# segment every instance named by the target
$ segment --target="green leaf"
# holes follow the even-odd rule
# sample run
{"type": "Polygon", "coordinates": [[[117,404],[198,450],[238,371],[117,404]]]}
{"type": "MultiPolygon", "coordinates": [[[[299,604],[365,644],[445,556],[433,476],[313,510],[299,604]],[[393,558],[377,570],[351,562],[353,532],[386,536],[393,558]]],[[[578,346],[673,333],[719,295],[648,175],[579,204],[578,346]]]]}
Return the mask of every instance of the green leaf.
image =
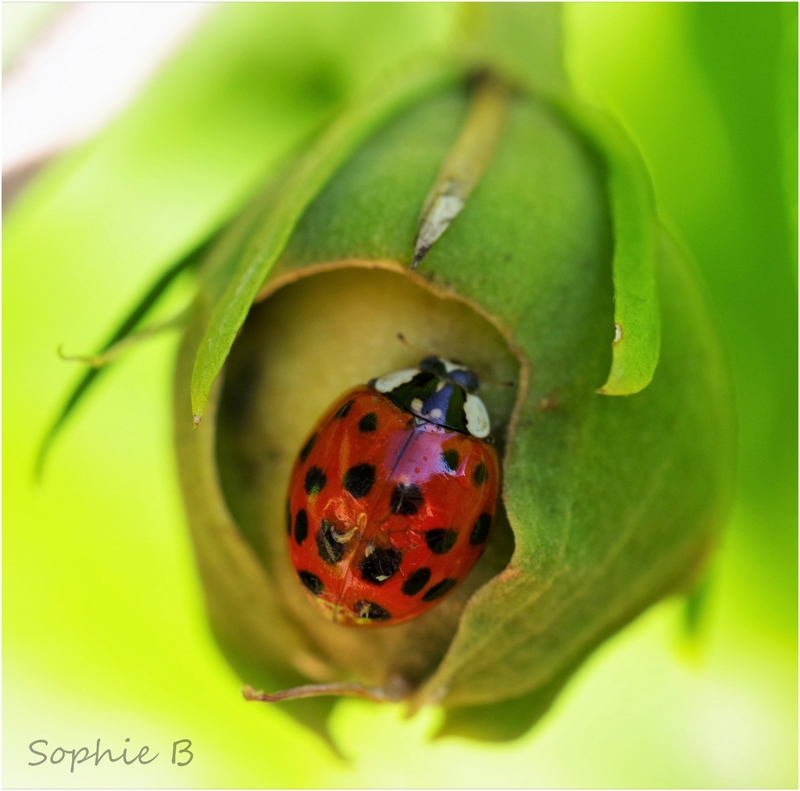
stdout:
{"type": "Polygon", "coordinates": [[[604,162],[614,235],[613,281],[615,306],[611,369],[599,392],[606,395],[630,395],[648,387],[658,363],[660,343],[660,322],[655,277],[657,219],[649,174],[636,148],[624,132],[606,115],[582,104],[569,95],[562,65],[561,5],[546,3],[491,3],[466,5],[465,41],[462,46],[469,62],[493,69],[532,93],[547,98],[580,131],[604,162]]]}
{"type": "Polygon", "coordinates": [[[487,741],[512,741],[525,735],[549,710],[565,686],[585,658],[581,657],[577,662],[571,664],[545,685],[521,696],[489,704],[446,709],[444,722],[435,736],[439,738],[455,736],[487,741]]]}
{"type": "Polygon", "coordinates": [[[706,571],[699,579],[692,589],[686,595],[683,608],[683,619],[684,635],[688,642],[699,643],[703,635],[704,629],[707,625],[709,620],[709,613],[714,585],[714,579],[711,571],[706,571]]]}
{"type": "MultiPolygon", "coordinates": [[[[608,400],[564,383],[554,388],[546,382],[559,373],[540,357],[533,367],[541,384],[527,398],[505,466],[506,482],[505,502],[516,537],[516,553],[508,569],[479,591],[468,607],[447,657],[419,696],[456,707],[488,703],[545,688],[594,642],[619,628],[660,597],[689,585],[713,544],[729,503],[733,461],[733,420],[726,373],[706,309],[692,273],[670,239],[663,238],[658,264],[666,328],[661,366],[650,387],[632,398],[608,400]],[[538,406],[549,395],[557,408],[538,406]]],[[[582,351],[574,347],[570,363],[575,364],[582,351]]]]}
{"type": "MultiPolygon", "coordinates": [[[[106,342],[101,346],[98,354],[101,355],[131,337],[180,275],[187,270],[198,265],[207,254],[215,239],[213,236],[199,245],[166,269],[154,282],[112,333],[106,342]]],[[[40,478],[43,472],[48,453],[54,441],[70,416],[88,393],[104,371],[108,370],[108,365],[89,367],[66,398],[64,404],[42,440],[37,456],[35,468],[35,477],[40,478]]]]}
{"type": "Polygon", "coordinates": [[[302,214],[319,191],[365,138],[393,115],[414,101],[442,88],[456,79],[454,70],[440,66],[428,66],[405,74],[390,85],[383,85],[371,96],[354,104],[327,129],[313,147],[301,160],[284,185],[282,195],[261,227],[257,229],[240,260],[235,274],[222,297],[215,306],[195,363],[191,389],[193,414],[197,423],[205,408],[211,387],[223,365],[234,339],[267,275],[284,248],[302,214]]]}
{"type": "Polygon", "coordinates": [[[557,98],[555,104],[589,141],[604,160],[614,235],[614,251],[613,266],[615,335],[612,345],[612,365],[606,381],[598,391],[605,395],[628,395],[642,391],[651,381],[659,361],[661,328],[656,280],[658,223],[651,181],[646,167],[636,147],[619,126],[609,116],[568,98],[557,98]]]}

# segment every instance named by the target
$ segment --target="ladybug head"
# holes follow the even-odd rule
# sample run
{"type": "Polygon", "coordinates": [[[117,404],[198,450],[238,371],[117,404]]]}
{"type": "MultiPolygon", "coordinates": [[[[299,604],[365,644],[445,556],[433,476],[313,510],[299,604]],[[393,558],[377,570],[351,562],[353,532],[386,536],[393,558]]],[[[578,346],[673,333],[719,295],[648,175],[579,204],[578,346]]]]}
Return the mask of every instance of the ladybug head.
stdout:
{"type": "Polygon", "coordinates": [[[370,385],[417,418],[480,438],[486,438],[490,431],[490,422],[484,402],[475,394],[479,386],[479,379],[475,373],[462,364],[432,355],[422,360],[417,368],[400,370],[371,381],[370,385]]]}

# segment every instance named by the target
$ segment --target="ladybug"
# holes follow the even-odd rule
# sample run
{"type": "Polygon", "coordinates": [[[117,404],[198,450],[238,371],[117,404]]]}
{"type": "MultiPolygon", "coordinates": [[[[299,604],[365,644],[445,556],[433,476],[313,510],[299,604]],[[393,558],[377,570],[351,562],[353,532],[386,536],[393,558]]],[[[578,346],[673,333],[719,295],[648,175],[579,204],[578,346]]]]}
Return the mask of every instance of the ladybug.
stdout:
{"type": "Polygon", "coordinates": [[[287,538],[291,560],[302,586],[328,619],[341,624],[370,627],[397,624],[413,619],[431,609],[461,581],[481,555],[489,535],[499,489],[499,464],[491,442],[489,417],[483,402],[476,394],[479,378],[465,366],[439,357],[427,357],[415,368],[393,372],[348,391],[327,411],[300,450],[290,480],[287,504],[287,538]]]}

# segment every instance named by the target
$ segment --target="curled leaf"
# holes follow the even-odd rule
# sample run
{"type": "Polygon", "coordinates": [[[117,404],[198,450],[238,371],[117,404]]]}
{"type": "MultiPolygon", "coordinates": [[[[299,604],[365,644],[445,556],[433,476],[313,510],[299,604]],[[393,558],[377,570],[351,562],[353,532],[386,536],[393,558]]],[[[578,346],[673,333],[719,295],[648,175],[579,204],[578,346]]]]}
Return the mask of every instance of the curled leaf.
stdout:
{"type": "Polygon", "coordinates": [[[556,105],[604,158],[614,237],[614,254],[612,266],[614,289],[614,334],[611,369],[599,392],[605,395],[628,395],[639,392],[650,384],[659,361],[661,332],[656,275],[658,224],[651,180],[640,154],[630,139],[607,115],[567,98],[555,100],[556,105]]]}
{"type": "MultiPolygon", "coordinates": [[[[182,474],[204,469],[205,485],[184,484],[213,623],[249,662],[302,678],[292,685],[360,684],[387,690],[399,675],[409,687],[412,707],[438,702],[456,713],[447,728],[488,738],[509,738],[536,721],[587,653],[657,599],[690,583],[713,544],[725,508],[730,472],[730,401],[716,338],[689,267],[668,236],[660,235],[655,257],[666,322],[661,364],[649,388],[627,399],[607,399],[597,393],[609,370],[615,309],[612,276],[615,244],[604,172],[575,127],[551,103],[522,94],[511,98],[504,132],[494,156],[455,223],[437,241],[414,274],[403,267],[413,249],[419,211],[463,121],[467,97],[455,88],[410,106],[358,148],[308,206],[266,282],[231,351],[220,390],[211,399],[214,426],[179,427],[182,474]],[[451,598],[415,621],[367,635],[323,621],[307,601],[285,556],[285,495],[291,465],[309,427],[341,392],[389,369],[408,367],[414,357],[394,339],[398,331],[430,352],[468,361],[492,380],[519,382],[516,392],[497,387],[491,412],[504,462],[503,516],[482,560],[451,598]],[[244,570],[218,568],[213,559],[229,555],[232,542],[244,570]],[[220,530],[207,515],[225,511],[226,527],[220,530]],[[235,592],[237,575],[249,590],[242,600],[235,592]],[[287,636],[274,642],[263,623],[287,636]],[[248,600],[257,612],[232,611],[248,600]],[[453,304],[468,310],[456,320],[453,304]],[[514,726],[501,723],[512,709],[514,726]]],[[[176,395],[185,410],[192,344],[186,343],[176,395]]]]}

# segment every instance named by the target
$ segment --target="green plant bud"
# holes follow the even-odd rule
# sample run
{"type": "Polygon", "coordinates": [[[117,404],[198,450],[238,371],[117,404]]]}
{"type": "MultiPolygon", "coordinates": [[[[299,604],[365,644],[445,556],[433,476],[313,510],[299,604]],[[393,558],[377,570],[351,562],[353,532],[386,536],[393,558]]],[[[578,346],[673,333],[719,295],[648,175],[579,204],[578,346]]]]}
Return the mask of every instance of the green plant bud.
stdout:
{"type": "MultiPolygon", "coordinates": [[[[316,685],[295,695],[329,692],[407,701],[411,709],[438,703],[447,710],[443,732],[490,739],[516,738],[540,718],[574,670],[599,644],[660,598],[692,587],[717,538],[729,497],[733,462],[731,405],[726,369],[695,275],[679,247],[655,221],[648,178],[631,144],[614,127],[560,91],[535,91],[509,71],[471,54],[465,67],[422,70],[345,112],[308,150],[284,169],[221,238],[206,258],[193,317],[182,342],[175,379],[175,435],[181,481],[212,628],[223,651],[248,685],[271,692],[316,685]],[[461,360],[478,372],[502,463],[503,486],[496,524],[485,554],[460,586],[428,614],[398,626],[364,630],[328,622],[307,600],[286,553],[286,492],[293,463],[313,424],[343,391],[395,369],[410,367],[428,353],[461,360]]],[[[286,710],[321,732],[335,696],[283,702],[286,710]]]]}

